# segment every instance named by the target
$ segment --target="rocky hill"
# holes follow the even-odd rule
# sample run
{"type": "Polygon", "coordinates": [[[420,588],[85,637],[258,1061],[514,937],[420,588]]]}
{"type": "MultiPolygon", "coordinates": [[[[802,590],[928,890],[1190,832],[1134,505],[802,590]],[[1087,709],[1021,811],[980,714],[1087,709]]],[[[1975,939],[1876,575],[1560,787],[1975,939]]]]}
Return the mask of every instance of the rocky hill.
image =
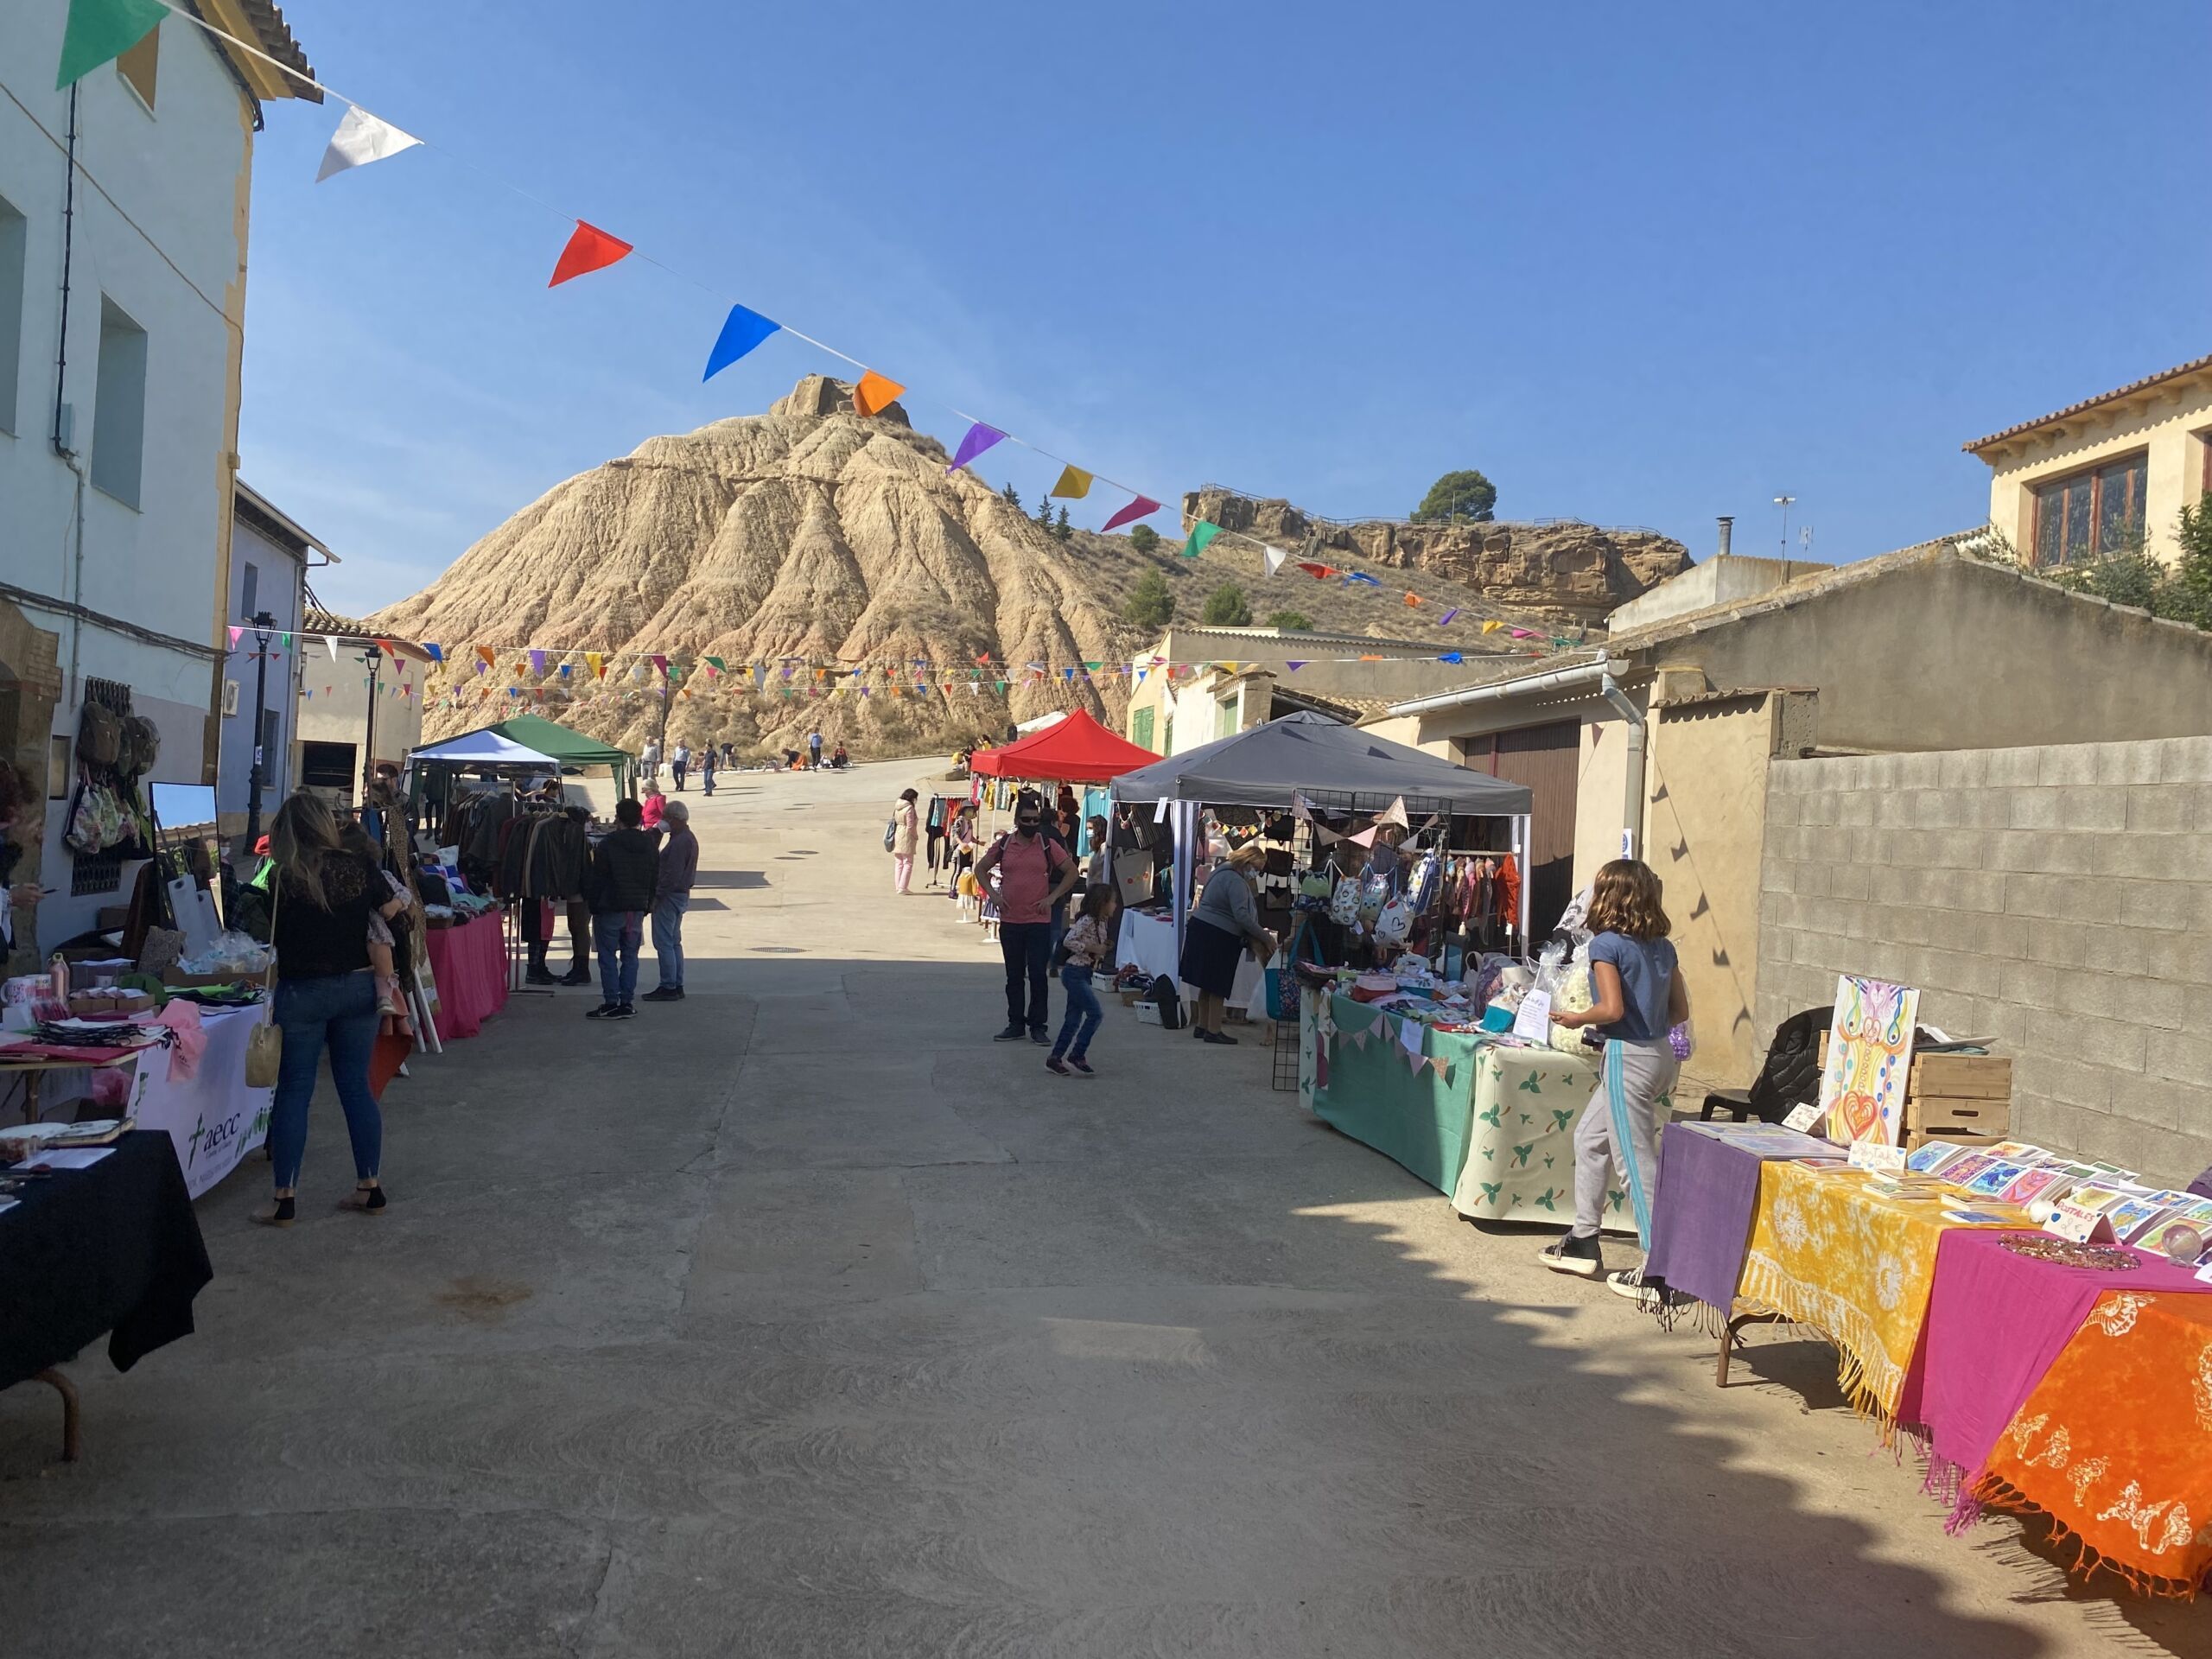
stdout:
{"type": "Polygon", "coordinates": [[[1308,548],[1300,556],[1338,563],[1338,555],[1355,555],[1375,567],[1433,573],[1483,592],[1493,606],[1514,607],[1551,620],[1591,625],[1655,584],[1691,568],[1684,545],[1654,531],[1605,529],[1576,521],[1428,524],[1388,520],[1338,521],[1316,518],[1281,499],[1263,499],[1212,487],[1185,494],[1182,509],[1186,521],[1203,518],[1292,548],[1308,548]]]}
{"type": "MultiPolygon", "coordinates": [[[[584,670],[583,652],[664,653],[678,662],[953,664],[924,696],[872,677],[869,695],[810,696],[810,667],[771,668],[764,696],[744,674],[711,683],[695,669],[670,714],[670,735],[760,751],[785,747],[815,723],[863,756],[944,752],[1014,721],[1075,704],[1118,725],[1126,692],[1111,677],[1066,681],[1057,670],[1089,662],[1123,664],[1150,637],[1122,619],[1128,592],[1148,569],[1164,576],[1188,621],[1221,582],[1241,582],[1258,618],[1294,608],[1321,628],[1402,637],[1414,617],[1395,601],[1411,585],[1434,606],[1496,613],[1500,601],[1457,576],[1441,551],[1425,563],[1393,541],[1380,562],[1332,542],[1328,563],[1382,574],[1387,589],[1344,588],[1291,572],[1265,581],[1258,550],[1223,537],[1196,562],[1176,557],[1178,526],[1160,524],[1160,547],[1141,553],[1125,535],[1053,537],[971,472],[948,476],[943,445],[912,429],[898,404],[861,418],[844,382],[809,376],[766,415],[720,420],[687,435],[659,437],[558,486],[478,542],[430,587],[371,619],[379,630],[442,645],[450,660],[427,688],[425,735],[448,736],[525,708],[633,747],[660,723],[657,677],[633,680],[626,659],[597,683],[584,670]],[[526,647],[547,652],[545,673],[515,669],[526,647]],[[480,674],[472,646],[499,647],[498,664],[480,674]],[[1033,661],[1057,671],[1049,680],[1020,677],[1033,661]],[[990,678],[1010,664],[1016,677],[1002,694],[990,678]],[[965,670],[985,658],[993,667],[971,682],[965,670]]],[[[1510,569],[1515,602],[1553,619],[1584,612],[1580,588],[1541,595],[1540,561],[1523,556],[1510,569]]],[[[1486,640],[1463,621],[1439,645],[1476,652],[1486,640]]]]}

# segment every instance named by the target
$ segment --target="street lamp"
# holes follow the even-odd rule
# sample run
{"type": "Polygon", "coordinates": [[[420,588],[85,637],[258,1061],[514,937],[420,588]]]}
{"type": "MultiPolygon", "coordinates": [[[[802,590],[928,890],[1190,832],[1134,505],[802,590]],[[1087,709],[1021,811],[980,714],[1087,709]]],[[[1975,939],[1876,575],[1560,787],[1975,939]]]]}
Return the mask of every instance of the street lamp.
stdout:
{"type": "Polygon", "coordinates": [[[249,849],[257,842],[260,834],[262,791],[265,776],[265,760],[264,752],[266,668],[270,635],[274,626],[274,617],[265,610],[257,611],[251,620],[257,642],[256,696],[250,773],[246,842],[249,849]]]}
{"type": "Polygon", "coordinates": [[[1789,509],[1796,499],[1793,494],[1780,494],[1772,499],[1774,502],[1782,511],[1782,529],[1780,541],[1782,556],[1786,563],[1789,557],[1789,509]]]}
{"type": "Polygon", "coordinates": [[[374,755],[376,716],[379,673],[383,653],[379,646],[372,642],[365,647],[363,660],[369,671],[366,726],[360,805],[364,810],[371,804],[374,778],[375,759],[374,755]]]}

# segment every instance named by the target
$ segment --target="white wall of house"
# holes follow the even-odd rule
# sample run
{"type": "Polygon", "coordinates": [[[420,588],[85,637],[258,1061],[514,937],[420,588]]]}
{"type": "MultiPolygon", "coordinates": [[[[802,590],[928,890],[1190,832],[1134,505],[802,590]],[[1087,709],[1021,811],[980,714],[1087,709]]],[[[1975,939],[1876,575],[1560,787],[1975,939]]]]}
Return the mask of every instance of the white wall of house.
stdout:
{"type": "MultiPolygon", "coordinates": [[[[265,667],[264,709],[275,713],[270,728],[275,740],[264,757],[262,799],[264,821],[291,788],[300,640],[285,646],[280,635],[299,628],[303,568],[300,556],[241,518],[233,526],[227,626],[242,624],[258,608],[274,620],[265,667]]],[[[257,637],[249,630],[226,655],[220,735],[217,802],[226,834],[242,824],[248,810],[255,723],[257,637]]]]}
{"type": "MultiPolygon", "coordinates": [[[[363,750],[369,739],[370,678],[360,643],[340,641],[339,659],[334,663],[321,636],[302,639],[299,661],[302,696],[297,704],[297,732],[290,759],[293,778],[302,779],[302,745],[327,744],[353,746],[353,772],[345,803],[358,804],[365,758],[363,750]]],[[[398,761],[422,742],[423,692],[429,658],[403,655],[397,660],[385,656],[377,674],[374,741],[375,759],[398,761]]]]}
{"type": "MultiPolygon", "coordinates": [[[[201,32],[173,17],[161,25],[151,110],[111,63],[81,79],[67,340],[60,331],[70,92],[52,86],[67,7],[45,3],[0,10],[0,200],[22,222],[0,240],[0,258],[20,252],[21,283],[0,272],[0,298],[21,293],[18,310],[0,312],[0,366],[13,365],[12,384],[0,391],[0,572],[32,620],[59,633],[62,692],[54,731],[73,737],[86,678],[122,681],[162,735],[156,780],[207,783],[233,474],[252,110],[239,85],[201,32]],[[52,443],[57,370],[65,342],[72,463],[52,443]]],[[[50,943],[87,927],[109,893],[69,896],[71,857],[60,846],[65,812],[49,812],[43,880],[61,891],[40,906],[38,935],[50,943]]]]}

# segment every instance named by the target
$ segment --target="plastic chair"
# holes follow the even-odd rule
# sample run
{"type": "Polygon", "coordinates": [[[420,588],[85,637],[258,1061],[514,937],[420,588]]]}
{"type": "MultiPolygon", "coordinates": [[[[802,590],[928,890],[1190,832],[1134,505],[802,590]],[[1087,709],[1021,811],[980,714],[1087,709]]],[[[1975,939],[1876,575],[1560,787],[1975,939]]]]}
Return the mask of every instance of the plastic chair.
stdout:
{"type": "Polygon", "coordinates": [[[1710,1122],[1719,1111],[1725,1111],[1737,1122],[1755,1117],[1768,1123],[1782,1121],[1795,1106],[1818,1099],[1821,1071],[1819,1047],[1821,1035],[1832,1023],[1833,1009],[1815,1007],[1789,1016],[1777,1027],[1760,1071],[1748,1090],[1716,1090],[1707,1094],[1699,1117],[1710,1122]]]}

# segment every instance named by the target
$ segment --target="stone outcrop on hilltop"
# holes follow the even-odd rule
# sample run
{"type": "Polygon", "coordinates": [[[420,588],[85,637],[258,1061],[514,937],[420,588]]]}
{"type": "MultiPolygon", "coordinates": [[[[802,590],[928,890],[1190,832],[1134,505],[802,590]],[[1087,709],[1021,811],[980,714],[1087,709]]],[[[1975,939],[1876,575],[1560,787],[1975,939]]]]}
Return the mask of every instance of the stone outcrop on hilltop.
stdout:
{"type": "Polygon", "coordinates": [[[1186,493],[1182,507],[1186,524],[1202,518],[1292,548],[1310,548],[1306,557],[1353,554],[1378,566],[1433,572],[1478,591],[1492,603],[1553,620],[1592,624],[1650,587],[1690,568],[1691,559],[1682,543],[1652,531],[1606,529],[1574,521],[1428,524],[1384,520],[1340,522],[1317,518],[1283,499],[1260,499],[1217,488],[1186,493]]]}
{"type": "MultiPolygon", "coordinates": [[[[1642,588],[1666,562],[1605,532],[1500,525],[1413,535],[1403,526],[1358,526],[1328,543],[1328,563],[1355,570],[1373,558],[1380,586],[1315,582],[1293,569],[1268,580],[1256,545],[1223,537],[1199,560],[1179,559],[1173,537],[1146,551],[1124,535],[1055,535],[968,470],[948,476],[944,446],[912,429],[899,405],[860,417],[846,383],[810,375],[766,414],[720,420],[688,435],[658,437],[559,485],[482,537],[432,585],[370,619],[377,631],[442,644],[449,660],[426,688],[425,734],[439,738],[528,709],[634,748],[661,726],[658,676],[632,677],[632,653],[662,653],[692,670],[668,715],[671,739],[734,743],[748,754],[796,746],[812,726],[862,755],[943,753],[1045,712],[1077,706],[1118,727],[1127,702],[1123,681],[1081,664],[1125,664],[1157,636],[1123,620],[1128,591],[1148,573],[1166,582],[1181,622],[1196,622],[1210,594],[1225,581],[1243,586],[1256,620],[1294,611],[1324,632],[1425,640],[1434,619],[1461,607],[1460,620],[1436,643],[1474,656],[1508,642],[1480,635],[1479,619],[1503,613],[1538,625],[1593,614],[1642,588]],[[832,696],[817,666],[936,664],[922,692],[876,676],[832,696]],[[708,657],[766,667],[764,688],[746,673],[712,682],[697,667],[708,657]],[[619,654],[604,683],[587,672],[585,651],[619,654]],[[1417,613],[1399,604],[1397,589],[1418,588],[1428,605],[1417,613]],[[477,671],[478,645],[499,648],[488,671],[477,671]],[[549,653],[543,675],[527,664],[525,648],[549,653]]],[[[1306,532],[1294,508],[1236,498],[1213,507],[1217,522],[1296,546],[1306,532]]]]}

